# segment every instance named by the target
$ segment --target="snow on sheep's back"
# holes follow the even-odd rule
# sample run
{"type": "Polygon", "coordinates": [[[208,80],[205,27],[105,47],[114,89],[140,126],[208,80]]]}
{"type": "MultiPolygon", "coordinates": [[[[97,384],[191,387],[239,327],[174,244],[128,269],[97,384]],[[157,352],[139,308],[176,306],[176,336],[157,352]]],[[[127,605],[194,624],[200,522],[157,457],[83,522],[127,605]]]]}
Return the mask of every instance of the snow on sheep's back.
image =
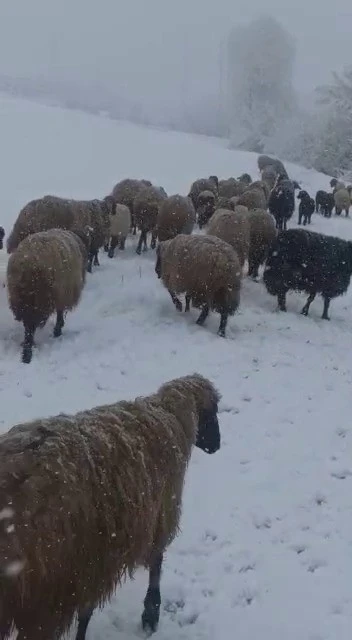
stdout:
{"type": "MultiPolygon", "coordinates": [[[[288,314],[275,313],[276,302],[265,291],[261,283],[244,281],[240,312],[230,320],[227,341],[215,336],[219,318],[212,316],[203,330],[195,325],[195,311],[189,317],[177,313],[154,272],[154,253],[135,256],[135,238],[129,238],[125,252],[119,252],[113,261],[101,256],[101,266],[89,276],[80,307],[68,315],[62,338],[52,340],[53,321],[37,334],[37,346],[30,366],[20,364],[21,329],[8,310],[5,289],[0,288],[0,378],[1,430],[34,417],[74,411],[154,391],[164,381],[196,370],[213,379],[223,396],[220,406],[222,449],[211,458],[195,451],[187,477],[181,534],[167,553],[162,584],[162,607],[159,640],[227,640],[234,635],[239,640],[278,640],[349,639],[352,620],[350,532],[351,528],[352,436],[350,421],[352,370],[350,351],[352,298],[350,293],[331,304],[331,323],[320,320],[321,300],[314,302],[309,319],[298,315],[303,301],[297,293],[288,296],[288,314]]],[[[248,172],[257,178],[256,155],[228,150],[225,141],[156,130],[5,97],[0,100],[1,223],[8,234],[20,208],[28,200],[48,193],[79,198],[103,197],[123,177],[146,177],[169,191],[186,193],[193,179],[215,173],[222,177],[248,172]]],[[[111,603],[93,617],[87,640],[134,640],[141,636],[138,627],[147,576],[139,571],[136,580],[121,589],[111,603]]],[[[318,188],[328,188],[328,177],[288,164],[289,172],[313,195],[318,188]]],[[[350,220],[313,218],[312,229],[352,238],[350,220]]]]}

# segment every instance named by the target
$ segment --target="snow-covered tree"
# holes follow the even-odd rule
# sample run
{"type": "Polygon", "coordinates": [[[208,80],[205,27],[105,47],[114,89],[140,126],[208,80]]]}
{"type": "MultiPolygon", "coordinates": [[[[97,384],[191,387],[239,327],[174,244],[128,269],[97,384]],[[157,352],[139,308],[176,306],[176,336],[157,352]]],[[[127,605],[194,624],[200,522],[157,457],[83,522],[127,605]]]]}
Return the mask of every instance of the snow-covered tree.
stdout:
{"type": "Polygon", "coordinates": [[[295,51],[294,41],[288,32],[271,16],[261,16],[247,25],[235,28],[230,32],[228,48],[228,103],[232,142],[236,147],[241,146],[251,150],[262,151],[265,146],[265,141],[273,135],[281,122],[286,118],[291,117],[296,107],[296,103],[292,80],[295,51]]]}

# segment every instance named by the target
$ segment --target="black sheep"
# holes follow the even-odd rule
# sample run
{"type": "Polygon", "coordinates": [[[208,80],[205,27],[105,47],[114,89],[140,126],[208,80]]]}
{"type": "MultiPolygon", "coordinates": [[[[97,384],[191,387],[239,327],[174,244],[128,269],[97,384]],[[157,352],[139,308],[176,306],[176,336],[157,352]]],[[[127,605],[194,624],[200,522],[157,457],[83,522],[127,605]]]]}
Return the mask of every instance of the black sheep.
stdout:
{"type": "Polygon", "coordinates": [[[302,310],[302,315],[308,315],[310,305],[317,294],[321,294],[324,300],[323,319],[328,319],[328,310],[331,299],[340,296],[346,292],[350,283],[352,271],[352,242],[310,231],[301,229],[291,229],[279,234],[271,249],[266,265],[263,278],[267,290],[270,294],[278,297],[279,310],[286,311],[286,295],[289,290],[306,291],[309,295],[308,299],[302,310]]]}
{"type": "Polygon", "coordinates": [[[276,184],[270,194],[268,205],[270,213],[274,216],[276,223],[276,228],[280,230],[287,228],[287,221],[291,218],[295,208],[295,191],[296,185],[290,180],[281,175],[279,175],[276,184]]]}
{"type": "Polygon", "coordinates": [[[318,190],[316,194],[315,202],[315,206],[316,212],[321,212],[324,217],[331,217],[334,206],[335,206],[334,197],[332,193],[329,193],[323,190],[318,190]]]}
{"type": "Polygon", "coordinates": [[[309,195],[307,191],[301,190],[297,197],[300,201],[299,207],[298,224],[300,225],[303,218],[303,225],[310,224],[311,222],[311,217],[315,210],[315,201],[309,195]]]}

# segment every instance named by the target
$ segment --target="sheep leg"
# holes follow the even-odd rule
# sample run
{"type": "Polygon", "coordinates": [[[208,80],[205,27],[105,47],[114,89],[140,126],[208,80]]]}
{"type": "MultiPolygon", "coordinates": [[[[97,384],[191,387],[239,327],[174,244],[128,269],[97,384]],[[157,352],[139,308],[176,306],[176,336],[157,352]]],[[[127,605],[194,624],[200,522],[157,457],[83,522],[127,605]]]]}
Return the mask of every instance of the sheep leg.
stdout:
{"type": "Polygon", "coordinates": [[[309,308],[311,304],[315,298],[316,297],[316,293],[311,293],[308,298],[308,299],[301,312],[301,314],[307,316],[309,311],[309,308]]]}
{"type": "Polygon", "coordinates": [[[76,636],[76,640],[85,640],[87,628],[93,613],[94,609],[93,607],[86,607],[85,609],[79,612],[78,617],[78,627],[76,636]]]}
{"type": "Polygon", "coordinates": [[[61,311],[57,311],[57,317],[56,324],[54,328],[53,335],[55,338],[58,337],[60,337],[62,333],[62,329],[64,325],[64,319],[63,312],[61,311]]]}
{"type": "Polygon", "coordinates": [[[152,233],[151,244],[150,246],[152,250],[154,250],[156,246],[156,240],[157,234],[155,230],[152,233]]]}
{"type": "Polygon", "coordinates": [[[279,310],[285,312],[287,311],[286,304],[286,291],[283,291],[278,294],[278,304],[279,310]]]}
{"type": "Polygon", "coordinates": [[[176,308],[179,312],[182,312],[182,304],[175,294],[175,293],[169,290],[169,293],[174,304],[176,308]]]}
{"type": "Polygon", "coordinates": [[[324,300],[324,306],[323,310],[322,319],[329,320],[330,320],[328,313],[330,302],[331,299],[327,296],[323,296],[324,300]]]}
{"type": "Polygon", "coordinates": [[[88,273],[92,273],[92,266],[94,254],[92,251],[89,251],[88,262],[87,269],[88,273]]]}
{"type": "Polygon", "coordinates": [[[229,314],[226,312],[222,312],[221,315],[220,323],[218,331],[218,335],[225,338],[226,328],[229,314]]]}
{"type": "Polygon", "coordinates": [[[203,325],[209,314],[209,307],[206,303],[203,307],[199,317],[198,318],[196,322],[199,326],[203,326],[203,325]]]}
{"type": "Polygon", "coordinates": [[[144,243],[143,250],[145,253],[148,249],[147,244],[147,231],[145,231],[144,234],[143,245],[144,243]]]}
{"type": "Polygon", "coordinates": [[[190,295],[186,295],[185,298],[186,303],[185,308],[185,312],[189,312],[190,311],[190,307],[191,297],[190,295]]]}
{"type": "Polygon", "coordinates": [[[126,239],[125,237],[121,237],[120,242],[119,249],[121,250],[125,250],[125,245],[126,239]]]}
{"type": "Polygon", "coordinates": [[[100,266],[99,260],[98,257],[98,251],[97,251],[95,252],[94,253],[94,258],[93,265],[96,266],[100,266]]]}
{"type": "Polygon", "coordinates": [[[248,275],[250,277],[254,279],[258,278],[259,265],[259,261],[258,260],[254,260],[250,255],[248,262],[249,262],[248,275]]]}
{"type": "Polygon", "coordinates": [[[149,572],[149,580],[148,589],[144,601],[144,610],[142,614],[142,626],[144,630],[150,629],[151,632],[155,632],[159,623],[161,599],[160,592],[160,583],[163,559],[163,554],[158,551],[153,551],[152,553],[149,572]]]}
{"type": "Polygon", "coordinates": [[[113,258],[115,249],[118,244],[118,236],[112,236],[111,238],[110,247],[108,252],[108,256],[109,258],[113,258]]]}
{"type": "Polygon", "coordinates": [[[34,343],[35,327],[31,326],[25,325],[25,335],[23,344],[22,357],[22,362],[28,364],[32,361],[32,350],[34,343]]]}
{"type": "Polygon", "coordinates": [[[140,236],[136,250],[136,252],[139,256],[141,253],[142,249],[142,245],[144,242],[144,250],[146,250],[146,232],[142,230],[140,236]]]}

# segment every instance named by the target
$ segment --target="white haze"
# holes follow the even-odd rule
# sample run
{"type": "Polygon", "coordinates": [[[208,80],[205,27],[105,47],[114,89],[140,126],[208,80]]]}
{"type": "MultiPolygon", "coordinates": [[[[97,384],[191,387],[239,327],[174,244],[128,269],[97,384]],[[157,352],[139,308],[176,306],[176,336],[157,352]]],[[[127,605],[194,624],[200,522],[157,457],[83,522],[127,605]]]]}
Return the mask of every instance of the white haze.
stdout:
{"type": "Polygon", "coordinates": [[[333,3],[322,3],[318,0],[272,0],[264,4],[261,0],[216,0],[179,0],[175,3],[168,0],[49,0],[1,0],[0,45],[0,73],[16,76],[39,77],[74,83],[76,87],[86,86],[92,91],[105,92],[133,100],[146,106],[176,110],[210,95],[217,96],[221,93],[221,82],[219,77],[221,52],[230,28],[263,12],[271,13],[295,36],[297,47],[295,78],[296,87],[303,94],[309,94],[315,85],[327,81],[332,69],[339,69],[350,60],[350,34],[352,7],[350,0],[337,0],[333,3]]]}

